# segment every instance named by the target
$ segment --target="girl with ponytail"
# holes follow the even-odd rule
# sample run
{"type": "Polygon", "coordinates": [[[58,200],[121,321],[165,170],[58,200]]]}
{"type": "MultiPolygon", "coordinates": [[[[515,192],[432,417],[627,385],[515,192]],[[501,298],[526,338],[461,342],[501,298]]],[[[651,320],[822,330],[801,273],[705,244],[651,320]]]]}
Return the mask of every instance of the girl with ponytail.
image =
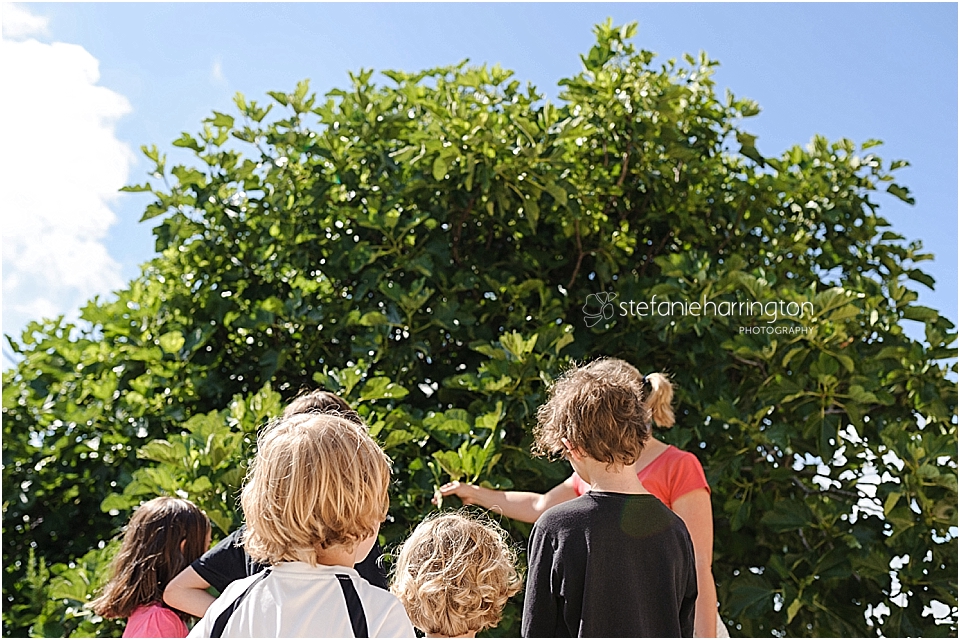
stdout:
{"type": "MultiPolygon", "coordinates": [[[[713,521],[709,487],[699,460],[691,453],[682,451],[651,436],[653,424],[662,429],[673,427],[675,420],[672,404],[674,388],[668,377],[661,373],[642,374],[630,364],[617,358],[600,358],[580,368],[606,381],[613,387],[628,388],[641,398],[644,413],[637,418],[637,427],[645,432],[645,442],[633,466],[644,488],[658,498],[684,521],[692,540],[696,559],[698,591],[694,637],[724,637],[728,637],[717,612],[716,588],[712,573],[713,521]]],[[[533,523],[549,508],[580,496],[591,489],[575,472],[565,481],[545,494],[516,491],[501,491],[453,481],[440,488],[441,496],[457,495],[465,504],[473,504],[497,511],[513,519],[533,523]]]]}

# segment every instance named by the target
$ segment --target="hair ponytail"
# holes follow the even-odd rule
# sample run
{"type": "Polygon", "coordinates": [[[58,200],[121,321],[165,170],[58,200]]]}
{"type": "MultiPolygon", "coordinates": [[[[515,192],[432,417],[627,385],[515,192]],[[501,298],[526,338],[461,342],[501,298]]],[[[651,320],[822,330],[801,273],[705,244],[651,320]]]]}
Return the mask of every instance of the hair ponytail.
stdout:
{"type": "Polygon", "coordinates": [[[659,428],[671,428],[675,423],[675,416],[671,405],[674,393],[672,384],[667,376],[661,373],[652,373],[644,376],[644,405],[650,410],[653,420],[659,428]]]}

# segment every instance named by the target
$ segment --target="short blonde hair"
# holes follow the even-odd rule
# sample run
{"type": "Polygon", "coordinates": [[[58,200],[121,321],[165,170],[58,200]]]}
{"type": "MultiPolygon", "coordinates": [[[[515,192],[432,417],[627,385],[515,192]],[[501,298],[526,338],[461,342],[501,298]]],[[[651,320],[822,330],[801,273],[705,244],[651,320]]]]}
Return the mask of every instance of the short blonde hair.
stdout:
{"type": "Polygon", "coordinates": [[[538,409],[533,453],[554,458],[565,453],[564,439],[591,459],[609,464],[631,465],[638,459],[650,435],[653,415],[658,415],[669,426],[673,424],[673,414],[670,405],[673,393],[668,379],[659,373],[644,377],[631,365],[616,358],[602,358],[586,365],[569,369],[551,386],[547,402],[538,409]]]}
{"type": "Polygon", "coordinates": [[[337,546],[352,548],[360,541],[374,535],[386,516],[389,504],[388,487],[390,476],[390,459],[370,437],[364,427],[332,415],[308,413],[289,416],[268,426],[258,438],[258,451],[247,476],[241,499],[247,526],[243,541],[247,553],[256,561],[269,564],[300,560],[315,564],[318,552],[337,546]]]}
{"type": "Polygon", "coordinates": [[[498,525],[487,519],[478,519],[463,512],[434,516],[420,523],[402,546],[396,563],[391,590],[401,601],[414,625],[429,634],[453,637],[494,627],[502,618],[502,610],[508,599],[520,590],[522,582],[515,568],[516,554],[507,542],[507,535],[498,525]]]}

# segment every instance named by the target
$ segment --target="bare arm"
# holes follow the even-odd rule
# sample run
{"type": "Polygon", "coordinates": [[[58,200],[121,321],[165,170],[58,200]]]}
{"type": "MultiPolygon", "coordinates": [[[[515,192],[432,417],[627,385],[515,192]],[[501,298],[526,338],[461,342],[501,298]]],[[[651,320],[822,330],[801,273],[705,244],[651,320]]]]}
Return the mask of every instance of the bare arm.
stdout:
{"type": "Polygon", "coordinates": [[[207,582],[191,567],[187,567],[169,582],[163,593],[163,600],[169,606],[197,617],[203,617],[209,607],[216,599],[206,591],[211,585],[207,582]]]}
{"type": "Polygon", "coordinates": [[[698,595],[696,605],[695,624],[694,637],[717,637],[717,601],[716,588],[712,570],[713,532],[713,522],[710,495],[707,489],[697,489],[681,496],[674,501],[673,510],[684,522],[687,527],[693,545],[696,563],[698,595]]]}
{"type": "Polygon", "coordinates": [[[577,497],[571,477],[545,494],[514,491],[501,491],[453,481],[439,488],[442,496],[456,495],[466,504],[475,504],[498,512],[512,519],[530,523],[535,522],[543,512],[551,507],[577,497]]]}

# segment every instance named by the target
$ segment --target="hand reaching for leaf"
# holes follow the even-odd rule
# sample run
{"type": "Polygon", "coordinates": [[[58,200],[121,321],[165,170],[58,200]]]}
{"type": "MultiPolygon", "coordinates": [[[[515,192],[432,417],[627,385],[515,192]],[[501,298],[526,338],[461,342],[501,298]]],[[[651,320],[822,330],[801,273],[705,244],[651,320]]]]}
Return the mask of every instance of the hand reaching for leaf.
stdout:
{"type": "Polygon", "coordinates": [[[476,505],[493,510],[508,517],[525,522],[532,523],[548,508],[577,497],[570,477],[566,481],[544,494],[514,491],[503,491],[458,481],[451,481],[439,487],[432,501],[436,506],[441,506],[443,498],[453,495],[457,496],[466,505],[476,505]]]}
{"type": "Polygon", "coordinates": [[[478,494],[481,488],[477,486],[457,481],[451,481],[439,487],[431,502],[440,507],[443,498],[453,495],[457,496],[465,505],[478,504],[478,494]]]}

